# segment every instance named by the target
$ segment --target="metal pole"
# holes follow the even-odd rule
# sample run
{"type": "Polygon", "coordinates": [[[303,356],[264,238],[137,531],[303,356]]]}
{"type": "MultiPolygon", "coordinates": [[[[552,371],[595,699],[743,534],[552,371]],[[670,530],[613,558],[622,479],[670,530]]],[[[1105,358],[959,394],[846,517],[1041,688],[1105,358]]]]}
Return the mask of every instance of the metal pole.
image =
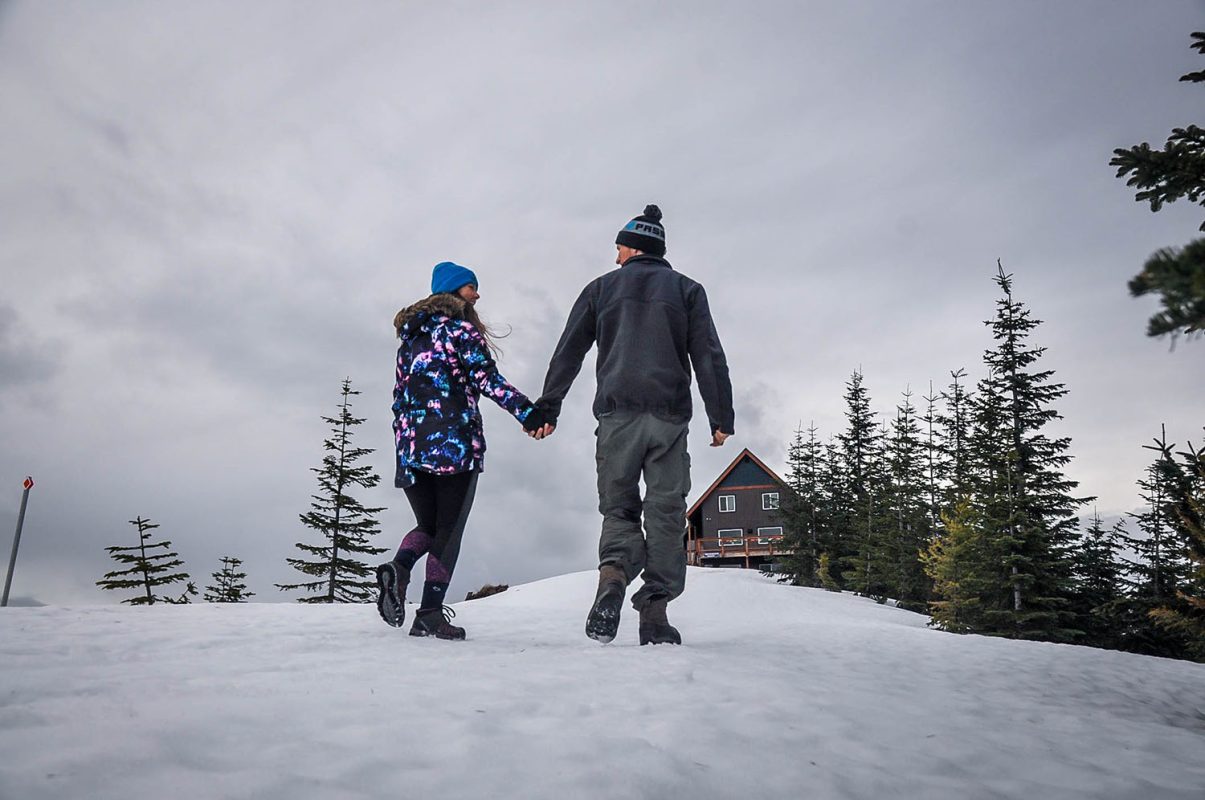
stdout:
{"type": "Polygon", "coordinates": [[[29,494],[34,484],[32,478],[27,476],[23,484],[24,488],[12,549],[2,596],[0,600],[0,607],[7,607],[9,596],[19,545],[29,494]]]}

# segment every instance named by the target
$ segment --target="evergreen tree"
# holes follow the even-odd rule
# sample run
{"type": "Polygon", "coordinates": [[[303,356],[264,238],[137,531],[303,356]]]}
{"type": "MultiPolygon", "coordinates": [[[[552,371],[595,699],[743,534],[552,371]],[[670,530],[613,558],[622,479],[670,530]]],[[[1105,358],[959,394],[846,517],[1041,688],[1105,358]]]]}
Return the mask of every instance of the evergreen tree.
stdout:
{"type": "Polygon", "coordinates": [[[818,560],[817,573],[817,578],[819,586],[824,589],[830,591],[838,592],[842,591],[840,585],[832,575],[831,566],[832,558],[828,552],[822,552],[818,560]]]}
{"type": "Polygon", "coordinates": [[[980,632],[988,628],[986,617],[987,607],[997,590],[996,572],[1003,554],[993,551],[994,541],[986,535],[979,512],[969,499],[964,499],[942,514],[942,534],[932,539],[921,557],[924,569],[933,582],[933,593],[938,598],[930,601],[931,625],[956,633],[980,632]]]}
{"type": "Polygon", "coordinates": [[[1187,572],[1187,565],[1180,542],[1174,532],[1173,485],[1178,477],[1174,469],[1168,469],[1165,464],[1172,446],[1166,442],[1165,427],[1153,446],[1160,455],[1147,467],[1145,478],[1138,480],[1139,496],[1144,504],[1142,511],[1130,514],[1141,533],[1139,537],[1127,538],[1126,544],[1138,554],[1139,560],[1132,568],[1136,596],[1149,599],[1154,607],[1167,598],[1174,596],[1187,572]]]}
{"type": "Polygon", "coordinates": [[[311,470],[318,475],[319,493],[312,496],[311,510],[299,517],[305,526],[321,533],[325,543],[314,545],[297,542],[296,547],[309,556],[285,559],[291,566],[314,579],[293,584],[276,584],[280,590],[300,589],[314,596],[299,598],[300,602],[323,603],[346,602],[366,602],[371,599],[375,585],[369,565],[356,557],[363,555],[380,555],[386,548],[373,547],[368,541],[380,529],[375,515],[385,509],[365,507],[348,492],[354,487],[373,488],[381,481],[370,465],[355,465],[358,460],[375,451],[352,446],[353,428],[366,420],[352,416],[350,398],[360,393],[351,389],[350,378],[342,383],[342,399],[337,417],[321,417],[331,428],[331,436],[324,441],[325,455],[322,466],[311,470]]]}
{"type": "Polygon", "coordinates": [[[203,597],[206,602],[217,603],[240,603],[245,602],[256,593],[248,591],[245,583],[246,573],[239,571],[242,561],[236,558],[227,556],[221,559],[221,569],[211,575],[215,583],[206,587],[206,592],[203,597]]]}
{"type": "Polygon", "coordinates": [[[842,537],[849,545],[841,559],[845,586],[859,593],[881,600],[887,597],[887,575],[883,560],[881,526],[887,489],[887,479],[883,461],[883,434],[870,407],[870,399],[860,370],[854,372],[846,386],[846,430],[839,437],[849,494],[847,523],[849,527],[842,537]]]}
{"type": "Polygon", "coordinates": [[[928,527],[931,532],[939,531],[940,524],[940,515],[942,507],[941,488],[946,478],[948,467],[942,452],[940,434],[941,416],[937,409],[937,402],[940,398],[934,392],[931,380],[928,394],[922,398],[926,402],[925,413],[921,418],[923,445],[925,496],[928,518],[928,527]]]}
{"type": "Polygon", "coordinates": [[[178,604],[190,603],[189,597],[197,595],[197,589],[187,573],[176,568],[183,567],[183,562],[171,548],[171,541],[150,542],[151,531],[160,526],[139,516],[129,522],[138,529],[139,543],[133,546],[113,546],[105,548],[113,560],[129,567],[107,573],[96,585],[105,590],[140,589],[140,593],[121,602],[132,605],[149,605],[159,602],[178,604]],[[186,584],[180,596],[171,597],[154,594],[158,588],[181,582],[186,584]]]}
{"type": "MultiPolygon", "coordinates": [[[[1162,150],[1153,150],[1147,142],[1125,149],[1116,149],[1109,165],[1117,167],[1117,178],[1127,178],[1127,185],[1138,187],[1135,200],[1148,203],[1155,213],[1165,204],[1185,197],[1191,202],[1205,205],[1205,130],[1195,125],[1173,129],[1162,150]]],[[[1131,294],[1138,296],[1151,292],[1160,293],[1164,310],[1150,319],[1148,336],[1185,334],[1205,331],[1205,247],[1199,239],[1180,252],[1161,250],[1148,261],[1143,271],[1130,282],[1131,294]]],[[[1205,32],[1194,32],[1192,48],[1205,55],[1205,32]]],[[[1180,80],[1195,83],[1205,82],[1205,70],[1182,75],[1180,80]]],[[[1205,232],[1205,222],[1199,228],[1205,232]]]]}
{"type": "Polygon", "coordinates": [[[888,570],[886,583],[889,595],[897,599],[901,607],[923,610],[929,597],[929,583],[920,558],[921,552],[927,547],[931,533],[929,496],[930,486],[926,473],[925,451],[910,391],[905,391],[886,441],[885,455],[889,473],[888,489],[885,506],[889,516],[881,544],[884,554],[882,561],[888,570]]]}
{"type": "Polygon", "coordinates": [[[854,551],[856,543],[853,537],[853,517],[855,512],[852,501],[852,495],[839,442],[831,436],[825,445],[821,471],[819,477],[819,496],[822,502],[820,518],[824,523],[820,531],[820,546],[823,565],[826,571],[821,571],[818,565],[818,576],[822,586],[839,590],[843,588],[840,566],[844,559],[854,551]],[[825,574],[834,587],[825,585],[825,574]]]}
{"type": "Polygon", "coordinates": [[[1026,307],[1012,297],[1012,279],[999,264],[996,281],[1002,291],[995,318],[987,321],[997,345],[983,354],[989,375],[979,382],[973,409],[973,428],[969,447],[974,465],[974,497],[982,518],[983,533],[993,541],[990,549],[1001,554],[990,596],[985,597],[984,633],[1020,638],[1071,641],[1079,635],[1070,606],[1072,586],[1072,552],[1076,539],[1075,509],[1085,501],[1069,494],[1078,484],[1068,479],[1062,470],[1070,460],[1068,438],[1049,438],[1043,429],[1060,416],[1052,404],[1067,393],[1063,385],[1052,382],[1053,372],[1034,368],[1046,349],[1031,346],[1026,340],[1041,321],[1032,319],[1026,307]]]}
{"type": "Polygon", "coordinates": [[[802,430],[797,430],[788,451],[787,483],[790,490],[781,500],[778,515],[784,529],[784,548],[790,553],[782,558],[784,577],[796,585],[819,586],[817,571],[821,551],[823,497],[820,482],[823,469],[823,453],[816,435],[817,429],[812,424],[807,431],[808,437],[804,439],[802,430]]]}
{"type": "Polygon", "coordinates": [[[1149,613],[1157,624],[1169,633],[1182,637],[1188,656],[1205,662],[1205,446],[1194,448],[1190,442],[1185,451],[1180,452],[1181,462],[1174,459],[1170,446],[1160,441],[1161,455],[1158,464],[1169,491],[1175,529],[1181,539],[1184,550],[1193,563],[1192,569],[1187,572],[1174,596],[1164,598],[1163,603],[1149,613]]]}
{"type": "Polygon", "coordinates": [[[1075,556],[1075,577],[1074,608],[1080,619],[1078,626],[1085,634],[1082,643],[1095,646],[1113,648],[1120,646],[1118,636],[1120,625],[1118,610],[1123,600],[1125,564],[1121,556],[1124,523],[1119,521],[1110,529],[1105,529],[1098,515],[1094,510],[1091,524],[1082,534],[1075,556]]]}
{"type": "Polygon", "coordinates": [[[1177,592],[1187,575],[1187,564],[1174,530],[1170,477],[1159,465],[1171,448],[1166,441],[1165,430],[1152,447],[1160,455],[1146,469],[1137,484],[1143,505],[1142,511],[1129,514],[1138,529],[1134,537],[1122,531],[1121,543],[1135,558],[1127,561],[1123,578],[1124,595],[1114,606],[1115,639],[1119,648],[1132,652],[1169,657],[1183,657],[1187,644],[1183,636],[1157,625],[1151,613],[1177,592]]]}
{"type": "Polygon", "coordinates": [[[941,505],[943,509],[951,510],[958,503],[969,497],[973,491],[971,470],[970,435],[974,394],[968,393],[961,381],[966,374],[963,368],[951,372],[952,381],[941,396],[945,405],[945,411],[936,417],[939,424],[938,450],[944,462],[945,487],[941,505]]]}
{"type": "Polygon", "coordinates": [[[1149,319],[1147,335],[1153,337],[1170,334],[1174,343],[1176,337],[1181,334],[1189,338],[1205,333],[1205,237],[1193,241],[1181,249],[1165,248],[1158,251],[1147,260],[1142,271],[1129,282],[1130,295],[1137,297],[1152,293],[1160,295],[1162,310],[1149,319]]]}

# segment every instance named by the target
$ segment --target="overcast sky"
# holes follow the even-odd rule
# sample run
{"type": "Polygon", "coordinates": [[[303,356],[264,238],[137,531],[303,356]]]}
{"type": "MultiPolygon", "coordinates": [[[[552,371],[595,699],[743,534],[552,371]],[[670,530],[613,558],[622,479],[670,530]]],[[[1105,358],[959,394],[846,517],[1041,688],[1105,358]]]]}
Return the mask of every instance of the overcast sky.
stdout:
{"type": "MultiPolygon", "coordinates": [[[[1107,166],[1114,148],[1147,141],[1160,146],[1173,126],[1201,122],[1202,88],[1176,79],[1202,65],[1188,35],[1205,27],[1205,2],[838,2],[833,3],[361,3],[11,2],[0,4],[0,545],[6,558],[25,474],[35,478],[12,594],[57,604],[118,601],[92,584],[111,567],[104,546],[136,543],[135,515],[159,522],[203,587],[225,554],[242,558],[258,600],[288,599],[271,585],[298,577],[283,561],[314,534],[297,522],[307,505],[343,377],[358,389],[359,439],[384,480],[361,500],[386,507],[379,545],[393,549],[413,519],[402,492],[392,488],[393,313],[428,293],[431,265],[451,259],[478,271],[485,319],[511,329],[501,370],[534,398],[568,309],[584,284],[613,266],[615,232],[650,201],[663,208],[671,264],[707,287],[735,385],[737,437],[710,450],[704,418],[692,426],[695,499],[744,446],[780,470],[792,430],[813,420],[824,438],[841,430],[844,384],[858,367],[884,419],[909,386],[918,399],[960,367],[980,379],[998,257],[1015,278],[1014,293],[1044,322],[1034,339],[1067,389],[1058,432],[1073,437],[1071,475],[1104,515],[1138,507],[1134,484],[1151,455],[1142,448],[1165,422],[1172,442],[1204,438],[1205,341],[1169,345],[1143,335],[1156,301],[1129,299],[1125,284],[1154,250],[1191,241],[1204,212],[1182,202],[1153,215],[1107,166]]],[[[537,444],[496,407],[485,408],[489,453],[451,594],[596,566],[597,529],[590,355],[553,438],[537,444]]]]}

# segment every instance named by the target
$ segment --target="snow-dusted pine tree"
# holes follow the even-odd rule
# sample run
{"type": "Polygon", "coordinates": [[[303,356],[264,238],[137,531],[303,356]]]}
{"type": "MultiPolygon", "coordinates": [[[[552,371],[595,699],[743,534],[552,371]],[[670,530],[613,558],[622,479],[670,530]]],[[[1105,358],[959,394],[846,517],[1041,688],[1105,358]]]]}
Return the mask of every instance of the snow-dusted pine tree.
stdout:
{"type": "Polygon", "coordinates": [[[96,585],[105,590],[140,589],[140,593],[121,602],[132,605],[149,605],[159,602],[178,604],[190,603],[189,597],[197,595],[197,589],[187,573],[178,569],[184,563],[171,548],[171,541],[150,542],[151,531],[160,526],[139,516],[129,522],[137,528],[139,536],[139,544],[131,546],[113,546],[105,548],[113,560],[129,567],[107,573],[96,585]],[[183,582],[185,587],[182,593],[175,597],[155,595],[157,588],[183,582]]]}
{"type": "Polygon", "coordinates": [[[378,555],[386,550],[370,545],[370,537],[378,531],[379,523],[374,516],[385,509],[365,507],[349,493],[354,487],[372,488],[381,481],[370,465],[355,465],[358,460],[375,451],[352,446],[353,428],[366,421],[352,416],[350,398],[360,392],[352,390],[350,378],[342,383],[342,399],[337,417],[321,417],[331,428],[331,436],[324,441],[325,455],[322,466],[311,470],[318,475],[319,493],[312,496],[311,510],[299,516],[303,525],[321,533],[325,543],[316,545],[299,542],[295,546],[309,557],[286,558],[291,567],[315,579],[292,584],[276,584],[280,590],[300,589],[312,595],[299,598],[299,602],[322,603],[347,602],[366,602],[371,599],[375,583],[370,577],[372,568],[356,556],[378,555]]]}

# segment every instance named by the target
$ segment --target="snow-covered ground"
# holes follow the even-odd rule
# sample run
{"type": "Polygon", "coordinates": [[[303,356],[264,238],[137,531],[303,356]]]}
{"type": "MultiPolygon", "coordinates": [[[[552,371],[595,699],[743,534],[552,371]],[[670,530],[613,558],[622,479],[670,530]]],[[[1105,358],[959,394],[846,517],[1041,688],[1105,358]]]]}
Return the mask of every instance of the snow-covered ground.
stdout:
{"type": "Polygon", "coordinates": [[[382,623],[371,606],[320,607],[295,604],[10,608],[0,612],[0,797],[5,800],[397,798],[917,798],[922,799],[1205,798],[1205,666],[1069,646],[950,635],[925,628],[926,618],[855,597],[779,585],[752,572],[691,569],[686,594],[669,609],[686,645],[638,647],[634,612],[627,608],[617,641],[602,647],[581,633],[596,573],[576,573],[521,586],[500,595],[455,606],[468,642],[413,638],[382,623]]]}

